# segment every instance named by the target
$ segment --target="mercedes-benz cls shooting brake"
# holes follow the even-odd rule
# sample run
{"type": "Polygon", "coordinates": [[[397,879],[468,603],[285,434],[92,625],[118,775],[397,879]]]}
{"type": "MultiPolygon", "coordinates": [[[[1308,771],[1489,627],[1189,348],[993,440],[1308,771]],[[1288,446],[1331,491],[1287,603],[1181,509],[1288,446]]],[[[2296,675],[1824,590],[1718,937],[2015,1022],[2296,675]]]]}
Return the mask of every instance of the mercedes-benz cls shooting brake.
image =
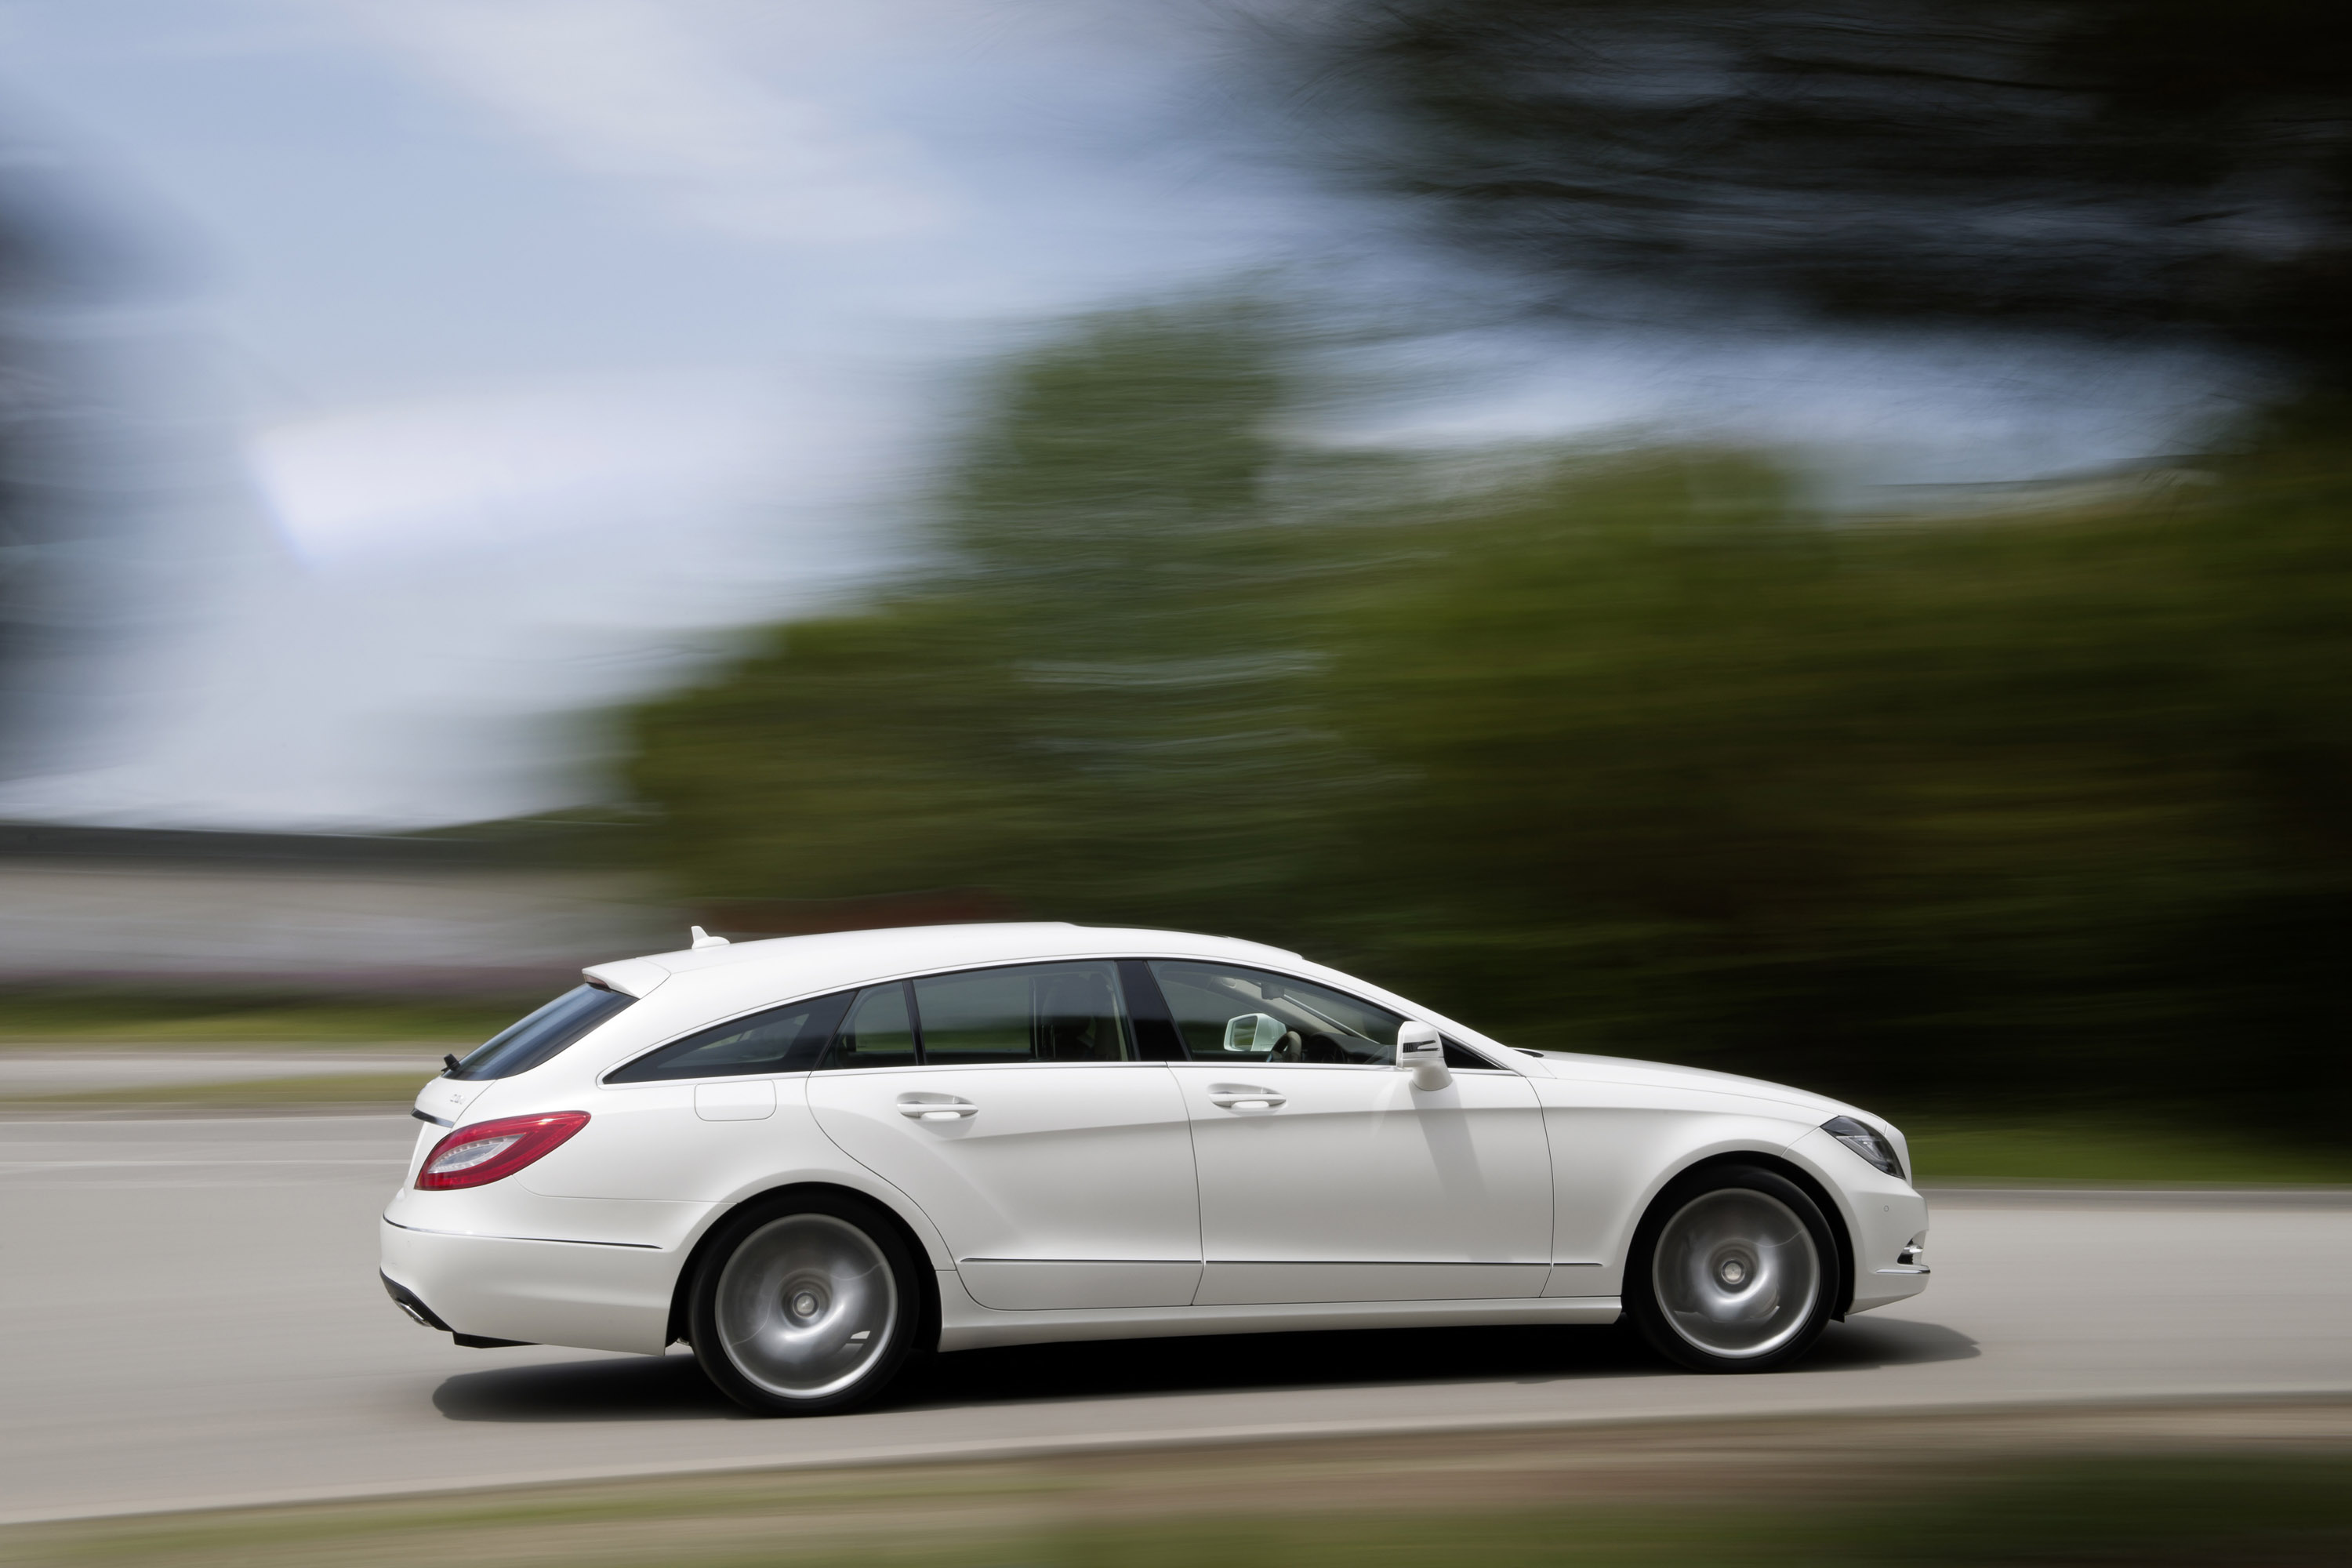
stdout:
{"type": "Polygon", "coordinates": [[[755,1412],[836,1412],[874,1397],[915,1352],[1087,1338],[1466,1323],[1607,1323],[1627,1315],[1660,1354],[1699,1371],[1765,1371],[1801,1357],[1830,1321],[1921,1291],[1927,1216],[1899,1131],[1856,1108],[1767,1082],[1635,1061],[1514,1048],[1367,983],[1272,947],[1180,932],[985,923],[723,943],[609,963],[429,1083],[415,1105],[426,1128],[382,1224],[382,1274],[395,1302],[462,1344],[538,1343],[653,1353],[684,1341],[719,1387],[755,1412]]]}

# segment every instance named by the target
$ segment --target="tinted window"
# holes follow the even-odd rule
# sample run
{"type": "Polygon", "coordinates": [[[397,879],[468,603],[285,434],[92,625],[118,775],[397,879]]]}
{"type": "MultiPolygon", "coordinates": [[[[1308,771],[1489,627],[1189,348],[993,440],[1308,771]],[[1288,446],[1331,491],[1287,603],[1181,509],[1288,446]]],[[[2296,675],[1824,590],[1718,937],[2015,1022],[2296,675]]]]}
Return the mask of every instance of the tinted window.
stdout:
{"type": "Polygon", "coordinates": [[[458,1079],[478,1080],[516,1076],[542,1064],[633,1003],[633,998],[618,993],[583,984],[547,1004],[476,1049],[444,1076],[458,1079]]]}
{"type": "Polygon", "coordinates": [[[852,994],[843,993],[782,1006],[713,1026],[664,1047],[609,1074],[609,1083],[652,1081],[805,1070],[816,1065],[847,1007],[852,994]]]}
{"type": "Polygon", "coordinates": [[[1147,963],[1141,960],[1122,959],[1118,965],[1129,1027],[1138,1057],[1145,1060],[1183,1060],[1188,1057],[1182,1040],[1147,963]]]}
{"type": "Polygon", "coordinates": [[[924,1062],[939,1066],[1029,1061],[1052,1062],[1118,1061],[1133,1058],[1112,963],[1068,963],[1014,966],[927,977],[914,982],[924,1062]]]}
{"type": "Polygon", "coordinates": [[[1320,985],[1253,969],[1184,961],[1154,960],[1150,964],[1192,1060],[1393,1065],[1401,1016],[1320,985]]]}
{"type": "Polygon", "coordinates": [[[915,1042],[905,983],[895,982],[861,990],[821,1066],[835,1069],[910,1066],[916,1064],[915,1042]]]}

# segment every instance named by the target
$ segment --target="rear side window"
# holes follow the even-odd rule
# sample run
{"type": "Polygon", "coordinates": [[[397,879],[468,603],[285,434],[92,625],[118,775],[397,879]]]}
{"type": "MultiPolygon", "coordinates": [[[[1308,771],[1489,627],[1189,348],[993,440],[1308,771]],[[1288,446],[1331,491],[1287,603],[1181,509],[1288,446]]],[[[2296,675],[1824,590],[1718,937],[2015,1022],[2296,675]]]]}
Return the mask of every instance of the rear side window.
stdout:
{"type": "Polygon", "coordinates": [[[1024,1062],[1114,1062],[1138,1059],[1181,1059],[1181,1045],[1142,963],[1082,961],[1001,967],[892,981],[776,1007],[702,1029],[612,1071],[604,1081],[614,1084],[804,1071],[1024,1062]],[[1130,1019],[1121,989],[1139,998],[1139,1016],[1130,1019]]]}
{"type": "Polygon", "coordinates": [[[805,1070],[815,1065],[840,1023],[853,994],[841,993],[765,1011],[709,1027],[662,1047],[607,1075],[607,1083],[640,1082],[805,1070]]]}
{"type": "Polygon", "coordinates": [[[918,1058],[906,982],[890,982],[859,991],[846,1021],[821,1065],[829,1069],[915,1066],[918,1058]]]}
{"type": "Polygon", "coordinates": [[[1080,1062],[1133,1060],[1113,964],[1097,961],[1026,965],[955,973],[917,979],[914,983],[923,1060],[927,1065],[950,1066],[1013,1062],[1080,1062]]]}
{"type": "Polygon", "coordinates": [[[547,1004],[476,1049],[443,1076],[462,1080],[492,1079],[516,1076],[540,1066],[634,1003],[634,997],[584,984],[547,1004]]]}

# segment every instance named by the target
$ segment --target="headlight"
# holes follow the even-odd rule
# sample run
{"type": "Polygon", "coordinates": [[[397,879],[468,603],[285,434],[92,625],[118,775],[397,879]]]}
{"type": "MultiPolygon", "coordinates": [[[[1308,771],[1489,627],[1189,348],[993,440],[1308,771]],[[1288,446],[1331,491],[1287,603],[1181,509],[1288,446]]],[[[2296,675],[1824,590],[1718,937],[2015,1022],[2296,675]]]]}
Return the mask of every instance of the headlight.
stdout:
{"type": "Polygon", "coordinates": [[[1904,1179],[1904,1173],[1891,1140],[1865,1123],[1851,1117],[1840,1116],[1823,1124],[1822,1129],[1880,1171],[1899,1179],[1904,1179]]]}

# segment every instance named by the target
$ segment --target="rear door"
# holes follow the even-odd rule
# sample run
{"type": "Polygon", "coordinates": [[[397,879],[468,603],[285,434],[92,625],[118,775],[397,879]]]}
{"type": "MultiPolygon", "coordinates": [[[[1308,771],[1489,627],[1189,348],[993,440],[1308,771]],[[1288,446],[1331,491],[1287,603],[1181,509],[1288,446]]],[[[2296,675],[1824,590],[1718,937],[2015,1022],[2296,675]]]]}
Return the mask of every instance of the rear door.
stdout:
{"type": "Polygon", "coordinates": [[[982,1306],[1006,1310],[1186,1305],[1194,1297],[1202,1268],[1192,1141],[1182,1099],[1165,1063],[1139,1059],[1117,965],[1104,961],[1014,965],[948,973],[861,991],[829,1056],[809,1080],[809,1103],[821,1128],[852,1157],[906,1193],[931,1217],[953,1251],[966,1290],[982,1306]]]}

